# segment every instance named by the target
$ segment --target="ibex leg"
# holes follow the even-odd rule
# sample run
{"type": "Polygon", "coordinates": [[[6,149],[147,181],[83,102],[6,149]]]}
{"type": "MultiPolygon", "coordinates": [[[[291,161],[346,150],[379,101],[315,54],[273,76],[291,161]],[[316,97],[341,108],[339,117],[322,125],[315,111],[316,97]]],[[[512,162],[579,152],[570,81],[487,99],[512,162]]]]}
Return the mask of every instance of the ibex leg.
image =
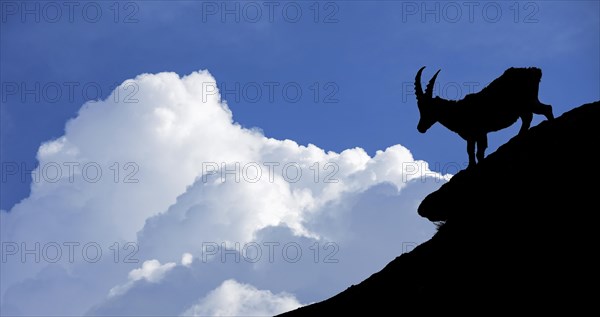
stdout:
{"type": "Polygon", "coordinates": [[[529,128],[532,120],[533,114],[529,112],[522,114],[520,117],[522,121],[522,125],[518,134],[521,135],[525,133],[529,128]]]}
{"type": "Polygon", "coordinates": [[[467,150],[469,158],[469,167],[471,167],[475,165],[476,164],[475,159],[475,140],[467,140],[467,150]]]}
{"type": "Polygon", "coordinates": [[[477,144],[477,160],[479,163],[484,159],[485,155],[485,151],[488,146],[487,135],[488,134],[484,134],[478,138],[476,142],[477,144]]]}
{"type": "Polygon", "coordinates": [[[554,118],[552,110],[552,106],[544,104],[538,101],[536,105],[533,108],[533,113],[543,115],[549,120],[551,120],[554,118]]]}

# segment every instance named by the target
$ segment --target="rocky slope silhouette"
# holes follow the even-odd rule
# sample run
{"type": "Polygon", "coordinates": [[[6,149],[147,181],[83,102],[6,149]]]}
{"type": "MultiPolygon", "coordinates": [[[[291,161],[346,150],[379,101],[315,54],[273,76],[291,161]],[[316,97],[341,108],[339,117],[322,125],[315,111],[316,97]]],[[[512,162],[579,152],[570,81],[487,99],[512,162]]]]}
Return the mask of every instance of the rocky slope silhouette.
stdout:
{"type": "Polygon", "coordinates": [[[413,250],[398,257],[381,270],[359,284],[350,287],[332,298],[288,312],[283,316],[298,316],[407,314],[414,312],[446,311],[452,308],[463,311],[492,312],[499,310],[517,312],[523,309],[541,311],[555,311],[561,309],[577,310],[592,306],[596,301],[589,289],[595,289],[598,264],[595,259],[598,248],[594,240],[596,230],[595,215],[599,210],[598,178],[600,135],[600,101],[573,109],[552,121],[545,121],[532,128],[524,136],[516,136],[473,168],[460,172],[438,190],[425,198],[418,210],[420,215],[434,221],[445,221],[433,238],[413,250]]]}

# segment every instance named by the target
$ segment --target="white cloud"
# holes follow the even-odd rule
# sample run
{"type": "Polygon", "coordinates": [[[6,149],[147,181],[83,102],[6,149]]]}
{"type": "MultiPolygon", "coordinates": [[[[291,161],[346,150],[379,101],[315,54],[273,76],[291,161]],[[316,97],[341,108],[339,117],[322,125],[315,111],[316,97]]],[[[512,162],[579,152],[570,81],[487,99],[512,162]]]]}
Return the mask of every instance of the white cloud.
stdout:
{"type": "MultiPolygon", "coordinates": [[[[97,302],[93,311],[128,314],[162,305],[165,313],[180,313],[189,298],[174,291],[165,293],[166,303],[150,296],[161,293],[158,288],[169,286],[176,290],[185,286],[196,299],[213,289],[224,280],[234,277],[262,289],[293,292],[303,302],[313,301],[338,291],[351,281],[358,282],[402,252],[402,242],[423,242],[433,231],[432,225],[417,216],[416,207],[424,195],[441,185],[444,177],[430,171],[425,162],[415,161],[408,149],[397,144],[371,157],[359,147],[338,153],[327,152],[311,144],[304,146],[293,141],[268,138],[257,130],[247,129],[234,122],[231,112],[217,94],[207,93],[206,86],[215,85],[215,79],[205,70],[181,77],[174,73],[144,74],[123,84],[138,87],[137,103],[123,103],[113,94],[103,101],[84,104],[76,118],[68,122],[63,136],[40,146],[38,153],[40,181],[33,183],[30,196],[0,216],[1,240],[30,248],[39,243],[40,264],[30,260],[22,263],[18,252],[2,264],[2,307],[13,307],[25,314],[38,314],[34,304],[23,305],[9,300],[26,294],[48,262],[44,254],[45,246],[54,243],[62,247],[62,256],[56,264],[71,273],[69,282],[91,288],[82,303],[97,302]],[[300,239],[306,244],[305,257],[293,267],[283,262],[235,264],[199,261],[204,243],[247,243],[259,239],[284,242],[300,239]],[[313,243],[332,242],[339,243],[340,262],[337,266],[311,265],[308,247],[313,243]],[[83,255],[84,247],[91,242],[102,250],[101,260],[92,264],[83,255]],[[51,182],[47,178],[56,166],[62,169],[62,177],[51,182]],[[64,243],[77,242],[73,262],[64,243]],[[240,165],[235,175],[220,172],[237,168],[236,162],[240,165]],[[139,298],[145,298],[147,307],[136,306],[139,298]],[[334,281],[326,287],[321,286],[323,278],[334,281]],[[124,261],[130,257],[142,261],[142,268],[134,261],[124,261]],[[191,272],[195,272],[193,278],[180,277],[191,272]],[[297,169],[303,172],[296,181],[297,169]],[[112,288],[112,296],[105,298],[112,288]]],[[[61,315],[60,306],[41,313],[61,315]]]]}
{"type": "Polygon", "coordinates": [[[141,268],[136,269],[132,270],[129,274],[129,279],[134,281],[142,279],[155,283],[160,281],[164,276],[164,274],[174,267],[176,264],[171,262],[163,265],[162,266],[158,260],[150,260],[144,262],[141,268]]]}
{"type": "Polygon", "coordinates": [[[285,293],[274,294],[267,290],[260,290],[250,285],[238,283],[237,281],[229,279],[225,281],[217,288],[209,293],[195,305],[184,312],[182,316],[270,316],[292,310],[302,306],[293,295],[285,293]]]}
{"type": "Polygon", "coordinates": [[[193,262],[193,255],[190,253],[184,253],[182,256],[181,260],[181,264],[184,266],[189,267],[193,262]]]}
{"type": "Polygon", "coordinates": [[[125,293],[129,289],[130,289],[134,282],[142,279],[152,283],[157,283],[161,281],[166,273],[170,270],[176,266],[176,264],[172,262],[167,263],[162,266],[158,260],[148,260],[143,263],[142,267],[133,270],[129,272],[128,277],[129,281],[123,285],[119,285],[113,288],[109,292],[109,297],[111,297],[125,293]]]}

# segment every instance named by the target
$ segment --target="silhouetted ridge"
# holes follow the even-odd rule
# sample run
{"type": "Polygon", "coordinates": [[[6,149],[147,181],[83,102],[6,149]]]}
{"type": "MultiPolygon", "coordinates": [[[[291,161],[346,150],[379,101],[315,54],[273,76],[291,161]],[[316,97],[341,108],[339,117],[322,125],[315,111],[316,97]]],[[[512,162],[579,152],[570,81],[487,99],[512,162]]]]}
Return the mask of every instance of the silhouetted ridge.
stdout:
{"type": "MultiPolygon", "coordinates": [[[[485,205],[497,201],[498,195],[488,190],[492,183],[504,182],[508,178],[511,188],[510,195],[511,199],[529,199],[530,192],[538,190],[531,187],[531,176],[536,175],[535,183],[546,182],[555,183],[566,176],[565,173],[586,173],[594,166],[580,164],[590,159],[591,149],[598,144],[600,129],[596,128],[600,114],[598,103],[593,103],[576,108],[564,114],[553,122],[544,121],[522,136],[516,136],[484,160],[478,168],[461,171],[439,189],[425,198],[418,209],[420,215],[432,221],[440,221],[447,220],[450,214],[463,211],[451,208],[454,204],[466,201],[478,202],[485,205]]],[[[563,188],[565,184],[556,184],[562,196],[565,190],[571,192],[572,188],[563,188]]],[[[579,196],[574,192],[573,197],[579,196]]]]}
{"type": "Polygon", "coordinates": [[[599,160],[596,148],[600,143],[600,101],[573,109],[552,121],[545,121],[520,136],[516,136],[473,168],[460,172],[438,190],[427,197],[419,207],[419,214],[433,221],[446,221],[434,237],[413,250],[396,258],[383,269],[362,282],[327,300],[283,314],[287,316],[297,316],[410,314],[452,310],[486,312],[503,311],[520,312],[522,308],[538,312],[567,308],[571,312],[594,307],[596,300],[593,291],[598,264],[594,254],[598,249],[594,238],[597,226],[593,220],[598,209],[597,173],[599,160]]]}

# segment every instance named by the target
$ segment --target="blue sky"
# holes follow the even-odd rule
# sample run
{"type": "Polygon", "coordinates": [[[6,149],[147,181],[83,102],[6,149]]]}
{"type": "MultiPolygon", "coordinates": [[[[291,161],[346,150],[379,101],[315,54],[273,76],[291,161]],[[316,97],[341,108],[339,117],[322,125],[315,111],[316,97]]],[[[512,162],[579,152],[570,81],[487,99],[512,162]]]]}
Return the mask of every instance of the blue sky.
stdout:
{"type": "MultiPolygon", "coordinates": [[[[552,105],[556,117],[574,107],[600,99],[600,3],[596,1],[483,2],[399,1],[297,1],[268,3],[260,1],[201,1],[75,2],[71,10],[61,2],[23,2],[2,0],[0,32],[0,84],[0,160],[2,164],[0,207],[5,214],[24,210],[32,215],[48,201],[36,205],[36,195],[30,195],[31,178],[5,172],[10,164],[35,169],[41,144],[64,136],[83,160],[105,159],[115,152],[114,158],[140,157],[140,171],[145,172],[163,163],[193,173],[171,180],[174,188],[155,202],[162,210],[136,213],[128,224],[116,224],[119,239],[136,238],[140,245],[168,232],[186,231],[172,224],[170,216],[192,207],[180,205],[204,195],[194,178],[199,171],[175,160],[187,156],[186,150],[168,157],[169,145],[143,147],[150,142],[132,108],[113,108],[107,102],[81,108],[87,100],[107,99],[116,86],[141,74],[173,72],[181,76],[208,69],[243,133],[233,138],[229,123],[212,127],[212,119],[190,129],[204,133],[194,138],[208,140],[188,143],[203,149],[189,148],[190,157],[203,157],[202,150],[228,157],[232,152],[209,142],[211,138],[258,155],[263,161],[273,155],[281,160],[332,157],[283,142],[276,146],[251,136],[250,130],[276,140],[292,140],[303,146],[313,144],[320,149],[339,153],[347,149],[363,148],[369,159],[356,150],[338,158],[341,175],[351,185],[357,179],[344,172],[342,167],[369,161],[378,181],[369,178],[323,205],[306,207],[337,214],[300,220],[282,216],[289,228],[268,229],[265,224],[255,225],[253,235],[290,238],[305,229],[339,238],[341,228],[361,223],[359,232],[366,235],[379,231],[396,235],[381,228],[386,220],[361,217],[357,206],[379,204],[387,212],[399,204],[412,211],[423,196],[440,184],[427,182],[404,189],[408,196],[389,194],[388,182],[403,188],[395,173],[382,172],[397,162],[425,160],[434,172],[455,174],[455,165],[467,164],[466,142],[438,124],[424,135],[417,132],[418,113],[412,87],[416,70],[425,65],[424,81],[441,68],[435,93],[450,99],[462,98],[472,88],[477,92],[509,67],[537,66],[543,70],[538,99],[552,105]],[[334,229],[320,223],[338,217],[339,213],[350,217],[334,229]],[[147,155],[164,159],[154,162],[141,163],[147,155]],[[67,129],[66,122],[79,114],[83,114],[67,129]],[[17,210],[13,206],[24,199],[28,200],[17,210]],[[333,204],[345,197],[348,203],[333,204]],[[261,149],[273,146],[272,153],[261,149]]],[[[372,254],[380,261],[361,270],[350,267],[339,271],[350,277],[337,279],[328,290],[316,291],[317,286],[289,286],[299,281],[271,285],[243,270],[229,276],[237,281],[220,284],[229,277],[219,275],[210,287],[193,296],[204,299],[196,307],[184,302],[178,311],[208,313],[221,292],[286,291],[301,304],[324,298],[350,282],[358,282],[400,250],[392,249],[372,254]]],[[[124,314],[117,309],[135,292],[152,293],[138,279],[127,280],[127,273],[137,268],[127,266],[106,282],[118,281],[123,293],[102,303],[102,295],[116,285],[99,285],[72,313],[124,314]]],[[[200,103],[180,96],[178,90],[162,90],[152,85],[152,79],[174,88],[180,83],[167,75],[155,75],[134,81],[147,90],[120,92],[134,99],[148,100],[148,107],[162,107],[152,102],[174,95],[183,104],[200,103]]],[[[124,198],[115,193],[113,206],[137,206],[135,199],[161,190],[150,181],[124,198]]],[[[3,307],[27,313],[27,303],[7,300],[28,289],[16,277],[11,294],[3,284],[3,307]]],[[[403,214],[408,241],[426,238],[431,229],[403,214]]],[[[489,135],[488,155],[518,132],[519,122],[508,129],[489,135]]],[[[39,193],[57,192],[48,208],[69,209],[65,192],[41,183],[39,193]]],[[[171,261],[188,249],[177,249],[177,255],[165,251],[173,246],[165,245],[159,252],[149,247],[144,260],[171,261]]],[[[89,189],[90,200],[101,199],[114,188],[89,189]]],[[[41,160],[66,159],[46,147],[41,160]]],[[[188,273],[189,265],[165,266],[163,271],[188,273]]],[[[41,227],[33,226],[15,230],[14,238],[41,227]]],[[[157,167],[156,173],[143,174],[152,179],[169,174],[157,167]]],[[[215,230],[215,237],[238,237],[230,232],[215,230]]],[[[44,272],[22,270],[22,278],[44,272]]],[[[314,193],[327,190],[306,185],[314,193]]],[[[5,274],[21,269],[5,266],[5,274]]],[[[256,293],[260,301],[272,295],[256,293]]],[[[72,190],[86,192],[86,184],[72,190]]],[[[78,223],[71,219],[56,226],[78,223]]],[[[543,119],[536,115],[533,125],[543,119]]],[[[89,217],[91,223],[100,219],[89,217]]],[[[245,152],[241,157],[253,157],[245,152]]]]}
{"type": "MultiPolygon", "coordinates": [[[[40,143],[62,135],[66,119],[73,118],[84,100],[97,96],[95,87],[99,86],[105,99],[113,85],[141,73],[172,71],[183,74],[206,68],[227,88],[239,83],[240,91],[226,95],[236,121],[246,127],[260,127],[269,137],[288,138],[303,144],[313,143],[325,149],[336,151],[358,146],[371,153],[397,143],[407,146],[418,158],[433,162],[462,162],[466,160],[464,141],[438,126],[425,135],[419,135],[415,129],[418,116],[410,85],[418,68],[427,64],[426,78],[441,67],[438,83],[450,98],[467,92],[471,81],[480,89],[510,66],[536,66],[544,69],[539,99],[553,106],[557,115],[577,105],[599,99],[599,9],[597,1],[556,1],[527,3],[497,2],[470,7],[458,1],[453,4],[381,1],[376,4],[364,1],[337,2],[328,8],[324,2],[317,6],[320,15],[315,23],[315,8],[313,2],[298,2],[302,12],[295,24],[295,7],[288,7],[286,16],[281,6],[274,7],[272,22],[267,5],[257,1],[262,17],[255,23],[255,7],[239,2],[239,24],[233,14],[221,16],[221,2],[182,1],[168,5],[162,1],[137,2],[130,6],[111,7],[111,2],[98,2],[103,14],[95,24],[94,8],[83,11],[83,5],[75,7],[71,18],[66,6],[60,6],[61,17],[53,24],[54,8],[38,1],[37,13],[22,16],[21,3],[13,15],[13,2],[4,1],[0,73],[3,83],[25,84],[25,88],[35,89],[35,82],[40,82],[39,103],[33,95],[21,96],[21,86],[15,94],[5,95],[9,87],[3,85],[1,162],[18,162],[32,168],[36,165],[35,154],[40,143]],[[294,103],[295,86],[287,86],[291,101],[283,99],[283,85],[296,82],[302,89],[302,96],[294,103]],[[51,86],[45,96],[42,89],[50,83],[59,83],[62,95],[54,104],[51,86]],[[260,84],[262,95],[253,104],[255,88],[252,83],[260,84]],[[269,82],[276,82],[273,102],[268,98],[269,82]],[[73,88],[74,98],[69,98],[69,81],[81,84],[73,88]],[[115,11],[121,14],[115,24],[115,11]],[[82,87],[92,85],[85,94],[82,87]]],[[[2,184],[2,208],[7,209],[28,194],[29,181],[22,182],[20,177],[9,177],[2,184]]],[[[490,152],[514,133],[515,128],[490,136],[490,152]]],[[[234,1],[225,8],[236,10],[234,1]]]]}

